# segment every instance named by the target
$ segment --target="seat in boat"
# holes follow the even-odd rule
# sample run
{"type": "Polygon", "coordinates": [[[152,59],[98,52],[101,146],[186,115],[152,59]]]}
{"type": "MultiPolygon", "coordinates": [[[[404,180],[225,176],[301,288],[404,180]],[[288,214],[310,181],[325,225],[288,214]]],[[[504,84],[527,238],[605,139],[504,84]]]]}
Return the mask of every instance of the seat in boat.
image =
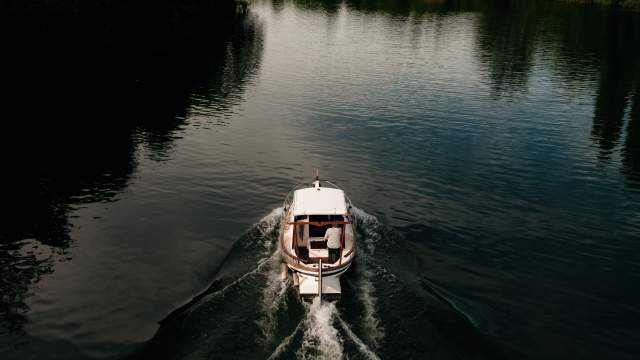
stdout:
{"type": "Polygon", "coordinates": [[[340,247],[341,229],[337,227],[332,227],[326,230],[324,238],[327,242],[328,254],[328,262],[333,263],[337,261],[340,255],[340,247]]]}
{"type": "Polygon", "coordinates": [[[310,260],[314,260],[321,259],[326,262],[329,256],[327,246],[326,240],[319,237],[310,239],[308,248],[309,252],[309,256],[310,260]]]}

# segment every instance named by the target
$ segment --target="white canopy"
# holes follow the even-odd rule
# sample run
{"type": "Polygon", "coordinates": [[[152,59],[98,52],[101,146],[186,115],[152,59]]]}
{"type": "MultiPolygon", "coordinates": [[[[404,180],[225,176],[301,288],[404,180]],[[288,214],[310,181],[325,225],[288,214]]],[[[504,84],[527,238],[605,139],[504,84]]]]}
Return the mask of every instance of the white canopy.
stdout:
{"type": "Polygon", "coordinates": [[[294,216],[301,215],[343,215],[347,214],[344,192],[340,189],[322,187],[308,188],[295,190],[292,208],[294,216]]]}

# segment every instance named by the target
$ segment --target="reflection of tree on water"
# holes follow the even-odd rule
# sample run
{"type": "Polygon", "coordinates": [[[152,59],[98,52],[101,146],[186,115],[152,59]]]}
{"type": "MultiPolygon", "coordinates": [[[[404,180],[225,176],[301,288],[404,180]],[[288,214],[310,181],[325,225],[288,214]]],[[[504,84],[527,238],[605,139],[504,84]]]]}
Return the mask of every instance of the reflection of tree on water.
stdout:
{"type": "Polygon", "coordinates": [[[607,158],[621,142],[625,120],[628,119],[626,126],[626,135],[620,151],[623,159],[622,170],[625,175],[630,188],[639,188],[638,177],[638,143],[640,134],[638,130],[638,93],[640,89],[640,49],[636,46],[640,40],[640,28],[636,25],[637,18],[623,14],[614,13],[608,15],[603,21],[606,30],[609,37],[602,39],[603,43],[599,45],[598,53],[600,62],[598,87],[595,102],[592,132],[592,139],[599,148],[601,158],[607,158]]]}
{"type": "Polygon", "coordinates": [[[609,36],[604,45],[601,54],[600,79],[596,97],[592,132],[593,140],[601,150],[601,156],[606,157],[618,143],[623,125],[625,112],[630,98],[633,84],[634,74],[637,70],[640,59],[637,48],[634,44],[634,39],[640,41],[640,37],[634,36],[633,25],[614,15],[606,23],[609,36]]]}
{"type": "MultiPolygon", "coordinates": [[[[150,148],[156,158],[165,158],[171,147],[177,131],[191,112],[201,109],[213,110],[217,118],[215,125],[225,125],[219,118],[240,102],[244,89],[259,67],[262,53],[262,28],[251,14],[240,16],[234,21],[226,23],[223,32],[217,27],[207,30],[212,33],[201,34],[201,38],[194,40],[189,33],[181,34],[177,47],[168,55],[168,59],[158,63],[154,56],[143,60],[143,68],[147,62],[154,63],[152,71],[146,70],[145,77],[136,87],[131,96],[135,102],[126,116],[130,117],[145,145],[150,148]],[[172,67],[170,73],[165,70],[172,67]]],[[[212,121],[210,115],[207,121],[212,121]]]]}
{"type": "Polygon", "coordinates": [[[637,110],[636,100],[630,98],[638,93],[640,66],[640,32],[637,15],[624,12],[606,11],[602,9],[551,5],[538,2],[507,2],[490,2],[481,8],[477,37],[480,59],[488,70],[494,92],[498,95],[509,95],[516,91],[525,91],[537,50],[552,53],[554,65],[558,68],[565,87],[579,81],[590,81],[597,78],[597,87],[591,134],[593,142],[599,149],[599,157],[607,160],[620,143],[625,123],[625,114],[630,115],[624,142],[621,151],[623,158],[623,171],[630,184],[637,184],[638,170],[637,160],[638,152],[637,110]]]}
{"type": "Polygon", "coordinates": [[[296,6],[303,9],[314,10],[322,10],[329,14],[333,14],[337,12],[340,8],[342,1],[336,0],[295,0],[296,6]]]}
{"type": "Polygon", "coordinates": [[[624,145],[623,155],[624,172],[627,178],[628,185],[634,189],[640,189],[640,70],[636,75],[636,83],[630,111],[629,121],[626,130],[626,137],[624,145]]]}
{"type": "MultiPolygon", "coordinates": [[[[227,13],[221,5],[199,16],[187,10],[170,20],[142,11],[138,19],[134,15],[118,25],[101,23],[101,18],[90,18],[98,23],[70,30],[66,21],[71,17],[76,26],[88,21],[60,10],[60,15],[39,13],[35,18],[46,21],[45,32],[30,27],[34,15],[15,10],[15,19],[1,26],[13,35],[8,53],[17,54],[5,69],[4,85],[11,95],[6,99],[11,106],[3,109],[5,132],[11,134],[16,142],[2,144],[4,158],[2,183],[9,194],[3,200],[9,215],[4,215],[0,236],[0,325],[18,332],[25,318],[24,300],[31,286],[41,275],[54,270],[54,261],[67,259],[66,249],[70,246],[71,211],[83,203],[114,201],[116,195],[125,189],[136,168],[135,154],[139,146],[145,146],[160,157],[169,150],[195,99],[224,113],[238,102],[248,80],[259,65],[262,54],[262,29],[251,15],[235,14],[234,6],[227,13]],[[41,250],[29,250],[34,246],[41,250]]],[[[128,5],[116,5],[122,7],[110,10],[130,14],[128,5]]]]}
{"type": "Polygon", "coordinates": [[[533,63],[533,56],[536,44],[536,38],[540,29],[541,17],[538,11],[540,5],[534,2],[522,2],[501,1],[497,2],[489,2],[482,11],[478,23],[477,41],[480,60],[487,68],[494,93],[498,95],[512,93],[526,90],[527,82],[533,63]]]}
{"type": "Polygon", "coordinates": [[[348,7],[359,11],[374,12],[384,13],[388,15],[404,17],[419,16],[429,13],[433,14],[438,13],[444,13],[452,11],[473,11],[476,7],[473,0],[389,0],[347,0],[346,2],[348,7]]]}

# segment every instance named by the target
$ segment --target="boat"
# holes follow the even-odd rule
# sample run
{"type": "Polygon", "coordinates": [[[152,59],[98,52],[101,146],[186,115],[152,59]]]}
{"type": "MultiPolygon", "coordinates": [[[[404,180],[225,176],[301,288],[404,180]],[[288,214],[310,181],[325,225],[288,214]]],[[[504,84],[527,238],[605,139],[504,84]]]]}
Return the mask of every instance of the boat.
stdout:
{"type": "Polygon", "coordinates": [[[356,255],[357,245],[354,218],[352,211],[353,207],[350,200],[344,191],[330,181],[320,180],[317,175],[311,187],[296,187],[286,196],[283,208],[283,215],[280,227],[279,245],[283,266],[283,280],[291,279],[303,299],[317,298],[330,300],[340,299],[341,294],[340,276],[348,270],[356,255]]]}

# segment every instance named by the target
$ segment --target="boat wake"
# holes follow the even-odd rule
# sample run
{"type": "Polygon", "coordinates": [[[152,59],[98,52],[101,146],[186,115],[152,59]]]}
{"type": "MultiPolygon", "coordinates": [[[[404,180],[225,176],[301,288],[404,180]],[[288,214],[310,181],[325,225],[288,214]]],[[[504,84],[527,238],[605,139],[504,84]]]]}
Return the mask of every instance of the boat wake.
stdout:
{"type": "Polygon", "coordinates": [[[373,280],[375,274],[373,268],[377,266],[374,260],[376,246],[381,237],[381,223],[373,216],[358,208],[354,208],[354,213],[357,220],[357,225],[361,241],[364,245],[364,249],[360,251],[360,260],[358,268],[359,275],[358,278],[358,295],[364,308],[364,319],[363,328],[373,348],[377,349],[380,345],[384,337],[384,330],[377,312],[377,301],[373,280]]]}
{"type": "Polygon", "coordinates": [[[276,242],[276,231],[280,223],[282,217],[283,207],[279,207],[274,209],[267,215],[262,218],[259,222],[254,225],[254,228],[258,236],[251,237],[258,243],[262,245],[263,249],[263,253],[265,256],[273,254],[276,242]]]}
{"type": "Polygon", "coordinates": [[[304,321],[300,321],[292,333],[285,337],[276,348],[271,355],[267,358],[268,360],[277,359],[284,355],[288,350],[296,337],[304,326],[304,321]]]}
{"type": "Polygon", "coordinates": [[[337,359],[350,358],[345,353],[344,346],[346,341],[352,342],[359,357],[371,360],[379,360],[380,358],[367,344],[355,334],[351,327],[342,317],[335,303],[322,302],[317,298],[310,304],[305,304],[306,310],[305,318],[299,322],[293,332],[284,338],[268,359],[278,359],[292,352],[296,338],[301,336],[300,344],[295,352],[295,357],[301,359],[337,359]]]}
{"type": "Polygon", "coordinates": [[[275,263],[279,263],[279,256],[274,245],[276,243],[277,231],[282,212],[282,208],[275,208],[258,222],[252,226],[251,230],[243,237],[241,242],[235,246],[247,249],[257,247],[259,255],[254,264],[255,268],[239,276],[234,280],[227,283],[221,286],[219,281],[215,281],[209,289],[195,298],[189,305],[188,313],[191,312],[197,308],[197,303],[194,307],[193,302],[203,303],[219,296],[223,295],[229,290],[251,277],[259,274],[266,268],[273,268],[275,263]]]}
{"type": "Polygon", "coordinates": [[[363,355],[370,360],[378,360],[381,358],[376,354],[352,331],[350,327],[342,318],[338,316],[338,320],[341,327],[350,340],[357,346],[359,352],[363,355]]]}
{"type": "Polygon", "coordinates": [[[334,327],[338,312],[334,303],[322,302],[316,297],[308,307],[307,316],[305,320],[304,331],[301,347],[296,353],[297,357],[303,359],[339,359],[343,357],[343,341],[336,327],[334,327]]]}
{"type": "MultiPolygon", "coordinates": [[[[322,302],[317,298],[310,304],[303,304],[305,311],[304,318],[300,321],[292,332],[284,338],[269,357],[269,359],[283,358],[295,352],[295,358],[306,359],[336,359],[349,358],[349,352],[344,349],[348,346],[357,353],[357,358],[374,359],[379,359],[378,355],[373,351],[379,347],[384,336],[384,331],[377,310],[377,300],[373,281],[376,275],[372,266],[376,244],[380,238],[380,229],[381,225],[376,218],[359,209],[355,209],[358,227],[359,239],[365,245],[364,249],[358,257],[358,266],[356,270],[355,286],[359,305],[363,313],[359,320],[359,329],[363,330],[364,340],[358,336],[335,303],[327,302],[322,302]]],[[[265,289],[269,289],[272,294],[277,293],[269,282],[265,289]]],[[[280,302],[275,301],[272,306],[281,306],[280,302]]],[[[347,312],[352,310],[342,309],[347,312]]]]}
{"type": "Polygon", "coordinates": [[[216,279],[210,287],[188,304],[177,310],[164,320],[156,336],[151,340],[148,353],[166,358],[191,358],[206,357],[213,352],[221,358],[269,358],[334,359],[353,358],[380,359],[376,353],[380,349],[384,336],[384,330],[378,312],[375,282],[381,272],[373,260],[380,235],[380,225],[376,218],[356,208],[357,228],[361,249],[356,261],[357,265],[345,279],[352,287],[352,292],[339,302],[321,302],[318,298],[310,303],[302,302],[290,282],[281,280],[281,260],[277,246],[278,228],[283,208],[276,208],[254,225],[235,244],[219,270],[216,279]]]}
{"type": "Polygon", "coordinates": [[[279,310],[283,309],[285,305],[285,296],[290,283],[283,281],[280,277],[280,266],[281,262],[279,254],[275,251],[266,261],[267,268],[265,285],[262,290],[260,308],[261,317],[257,321],[262,337],[263,345],[267,345],[273,342],[277,324],[277,315],[279,310]]]}
{"type": "Polygon", "coordinates": [[[220,268],[212,285],[204,292],[163,320],[157,333],[136,356],[147,359],[163,358],[168,359],[203,358],[232,359],[378,359],[387,353],[402,358],[410,358],[416,355],[415,344],[426,337],[432,340],[427,343],[421,342],[423,352],[441,358],[458,354],[460,346],[450,344],[451,339],[460,339],[469,349],[468,354],[482,353],[481,358],[501,358],[475,329],[474,322],[460,314],[460,309],[451,302],[442,290],[426,283],[410,269],[406,270],[397,262],[411,257],[411,249],[404,247],[397,233],[383,225],[374,217],[359,209],[354,208],[359,247],[355,263],[343,278],[345,291],[339,302],[303,302],[294,287],[281,279],[281,260],[277,246],[278,227],[283,209],[276,208],[249,229],[234,245],[220,268]]]}

